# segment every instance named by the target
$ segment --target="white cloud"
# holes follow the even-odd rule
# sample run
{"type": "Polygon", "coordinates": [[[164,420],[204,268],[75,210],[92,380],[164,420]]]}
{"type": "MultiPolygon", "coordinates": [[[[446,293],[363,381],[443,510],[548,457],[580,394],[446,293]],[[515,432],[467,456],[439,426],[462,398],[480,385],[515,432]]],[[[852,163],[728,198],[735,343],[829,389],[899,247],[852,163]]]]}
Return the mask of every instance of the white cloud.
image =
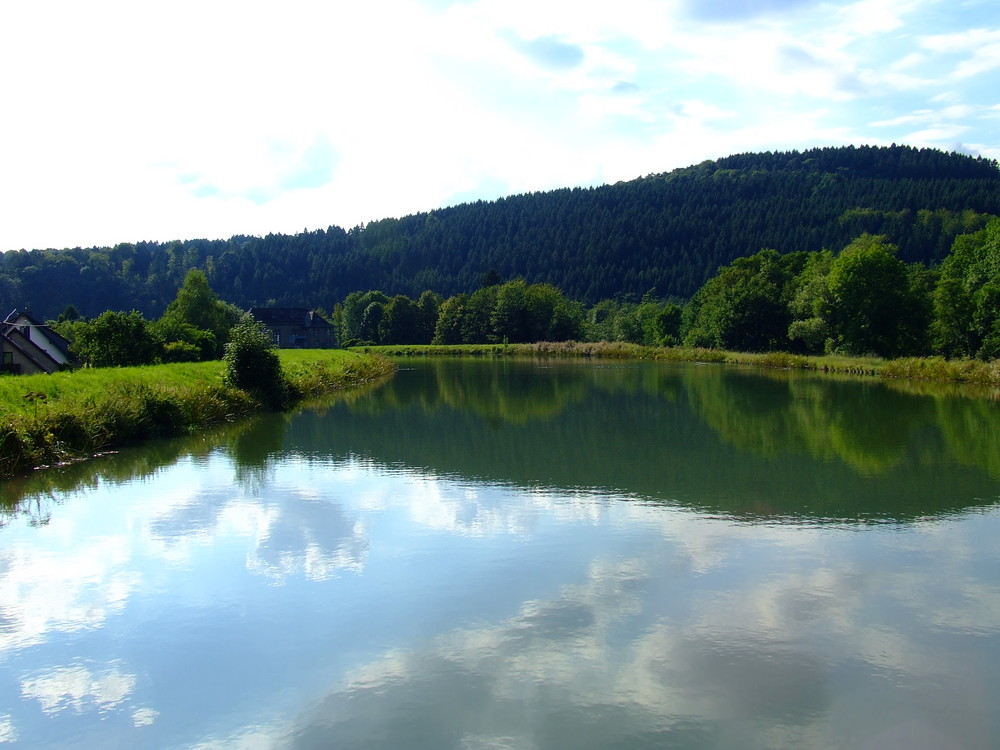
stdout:
{"type": "Polygon", "coordinates": [[[995,159],[1000,152],[998,146],[969,139],[969,134],[975,132],[976,125],[996,118],[1000,107],[985,107],[954,103],[958,97],[943,95],[932,99],[931,103],[949,105],[935,109],[923,109],[887,120],[881,120],[870,123],[873,128],[891,128],[904,133],[900,140],[915,146],[953,150],[995,159]]]}
{"type": "Polygon", "coordinates": [[[927,3],[921,0],[862,0],[841,7],[836,13],[840,22],[837,27],[836,32],[850,39],[891,33],[904,28],[906,21],[906,17],[927,3]]]}
{"type": "Polygon", "coordinates": [[[921,41],[921,47],[936,53],[947,55],[961,55],[965,58],[954,67],[950,77],[955,80],[967,79],[990,71],[1000,67],[1000,29],[991,30],[979,28],[961,32],[926,36],[921,41]]]}
{"type": "Polygon", "coordinates": [[[155,723],[156,720],[160,713],[154,709],[146,707],[147,708],[140,708],[135,710],[132,715],[134,727],[138,727],[149,726],[155,723]]]}
{"type": "MultiPolygon", "coordinates": [[[[842,6],[774,0],[734,20],[732,9],[674,1],[628,0],[617,4],[484,0],[429,7],[416,0],[346,4],[193,2],[154,6],[102,0],[94,3],[17,4],[6,10],[0,34],[0,68],[16,73],[0,80],[0,94],[8,115],[0,124],[0,204],[6,206],[0,248],[102,244],[149,239],[215,237],[353,224],[437,207],[457,199],[630,178],[728,154],[731,142],[744,151],[873,141],[869,121],[891,122],[922,105],[892,100],[895,92],[941,96],[941,56],[963,56],[948,66],[957,82],[971,80],[1000,64],[1000,32],[990,31],[983,6],[957,10],[947,34],[930,25],[935,3],[912,0],[867,0],[842,6]],[[676,118],[678,108],[693,100],[729,117],[676,118]],[[765,125],[790,115],[803,127],[779,141],[765,125]],[[670,137],[711,146],[696,153],[662,145],[670,137]],[[817,102],[836,102],[816,118],[817,102]]],[[[993,130],[972,122],[963,137],[995,150],[993,130]]],[[[963,90],[961,102],[984,107],[983,94],[963,90]]],[[[887,135],[902,143],[905,131],[887,135]]]]}
{"type": "Polygon", "coordinates": [[[0,743],[16,742],[18,736],[17,731],[12,719],[9,715],[0,715],[0,743]]]}

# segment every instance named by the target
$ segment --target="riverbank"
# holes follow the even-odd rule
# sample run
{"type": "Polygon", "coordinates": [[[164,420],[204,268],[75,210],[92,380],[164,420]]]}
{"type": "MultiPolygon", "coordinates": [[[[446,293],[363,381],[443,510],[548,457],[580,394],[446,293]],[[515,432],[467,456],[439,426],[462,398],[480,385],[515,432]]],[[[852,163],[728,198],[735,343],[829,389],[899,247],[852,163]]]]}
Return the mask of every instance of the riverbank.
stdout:
{"type": "Polygon", "coordinates": [[[890,379],[906,379],[1000,386],[1000,361],[985,362],[977,360],[947,360],[941,357],[886,359],[871,357],[849,357],[837,355],[811,356],[775,352],[761,353],[741,353],[710,349],[678,347],[657,348],[618,342],[542,342],[533,344],[458,345],[452,346],[421,345],[356,347],[355,351],[393,356],[569,356],[650,359],[654,360],[722,363],[767,368],[804,370],[828,373],[859,375],[890,379]]]}
{"type": "MultiPolygon", "coordinates": [[[[263,405],[247,393],[222,385],[223,361],[213,361],[125,368],[95,368],[41,375],[0,378],[0,478],[12,477],[40,466],[57,465],[153,438],[179,435],[218,423],[234,421],[263,410],[263,405]]],[[[393,372],[394,366],[384,358],[341,350],[281,350],[278,355],[294,401],[357,387],[384,377],[393,372]]]]}

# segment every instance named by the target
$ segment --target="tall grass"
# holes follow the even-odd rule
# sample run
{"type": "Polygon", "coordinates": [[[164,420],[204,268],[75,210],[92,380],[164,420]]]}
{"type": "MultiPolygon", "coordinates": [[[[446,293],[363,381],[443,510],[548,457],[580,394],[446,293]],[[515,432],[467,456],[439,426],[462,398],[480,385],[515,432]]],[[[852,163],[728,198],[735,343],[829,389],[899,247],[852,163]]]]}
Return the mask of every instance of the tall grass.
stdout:
{"type": "MultiPolygon", "coordinates": [[[[42,375],[0,378],[0,477],[10,477],[39,466],[59,464],[151,438],[177,435],[210,425],[235,420],[264,409],[262,404],[244,391],[223,386],[221,361],[124,368],[102,368],[42,375]]],[[[291,394],[297,399],[363,385],[389,374],[393,365],[383,358],[341,351],[308,350],[279,352],[291,394]]]]}

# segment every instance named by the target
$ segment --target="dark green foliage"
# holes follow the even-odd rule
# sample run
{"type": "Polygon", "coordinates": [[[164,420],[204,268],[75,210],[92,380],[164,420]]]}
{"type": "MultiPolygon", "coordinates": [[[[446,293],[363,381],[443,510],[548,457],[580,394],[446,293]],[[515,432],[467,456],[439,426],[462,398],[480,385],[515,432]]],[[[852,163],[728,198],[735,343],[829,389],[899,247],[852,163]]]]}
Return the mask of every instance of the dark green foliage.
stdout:
{"type": "Polygon", "coordinates": [[[491,315],[500,291],[498,286],[481,287],[470,296],[465,307],[465,313],[460,325],[462,339],[462,343],[493,343],[497,341],[492,331],[491,315]]]}
{"type": "Polygon", "coordinates": [[[930,300],[936,274],[917,263],[908,266],[894,256],[896,249],[882,237],[862,234],[835,257],[831,252],[778,254],[768,249],[724,267],[696,293],[684,311],[684,345],[749,352],[786,351],[806,353],[837,352],[842,354],[893,357],[927,353],[931,310],[930,300]]]}
{"type": "MultiPolygon", "coordinates": [[[[205,273],[194,268],[188,272],[174,300],[168,305],[161,319],[162,323],[158,330],[164,346],[171,344],[180,344],[171,347],[171,352],[194,351],[191,347],[196,347],[199,359],[212,359],[222,355],[229,331],[242,315],[241,310],[218,299],[210,287],[205,273]]],[[[164,361],[176,361],[168,358],[164,361]]]]}
{"type": "Polygon", "coordinates": [[[993,220],[984,230],[957,238],[951,253],[941,266],[939,279],[933,294],[935,319],[933,327],[933,341],[935,349],[949,356],[979,357],[985,359],[1000,357],[1000,220],[993,220]]]}
{"type": "Polygon", "coordinates": [[[228,339],[229,328],[240,318],[239,311],[231,305],[220,301],[212,292],[203,273],[195,270],[187,274],[185,281],[161,318],[150,323],[137,311],[127,313],[107,311],[92,321],[82,320],[70,305],[53,327],[70,341],[73,348],[86,363],[96,367],[140,365],[158,362],[179,362],[215,359],[221,355],[221,343],[228,339]]]}
{"type": "Polygon", "coordinates": [[[469,296],[465,294],[460,294],[443,301],[439,309],[439,314],[432,343],[444,345],[454,345],[463,343],[462,323],[466,315],[466,311],[469,301],[469,296]]]}
{"type": "Polygon", "coordinates": [[[675,303],[661,303],[646,297],[641,304],[608,299],[593,306],[587,313],[584,328],[584,338],[589,341],[623,342],[649,346],[675,346],[679,344],[682,315],[682,308],[675,303]]]}
{"type": "Polygon", "coordinates": [[[422,312],[414,301],[403,295],[396,295],[383,307],[381,320],[378,325],[378,341],[385,343],[414,344],[429,343],[429,340],[423,340],[422,312]]]}
{"type": "Polygon", "coordinates": [[[486,287],[499,285],[502,281],[502,278],[495,268],[492,268],[483,275],[480,281],[480,287],[486,287]]]}
{"type": "Polygon", "coordinates": [[[288,388],[276,350],[276,346],[267,328],[249,316],[245,317],[231,329],[224,356],[224,384],[248,392],[270,408],[281,408],[289,398],[288,388]]]}
{"type": "Polygon", "coordinates": [[[1000,215],[1000,172],[993,161],[909,147],[818,148],[805,152],[743,154],[604,187],[511,196],[491,202],[479,201],[404,218],[379,220],[347,231],[337,227],[294,235],[234,236],[228,240],[122,244],[111,248],[19,251],[0,255],[0,297],[10,306],[27,306],[43,317],[55,315],[70,302],[83,314],[92,316],[108,309],[136,309],[150,317],[161,315],[192,268],[202,269],[212,290],[244,309],[272,302],[280,306],[326,307],[357,289],[384,289],[389,297],[368,300],[355,314],[345,315],[341,340],[359,338],[357,326],[371,301],[386,302],[394,294],[414,298],[427,288],[450,297],[502,279],[523,278],[527,283],[552,283],[570,298],[593,304],[605,297],[636,300],[650,288],[657,299],[689,298],[717,269],[762,248],[773,248],[782,253],[842,247],[863,232],[887,236],[901,261],[931,264],[943,260],[956,235],[983,228],[988,215],[1000,215]]]}
{"type": "Polygon", "coordinates": [[[496,341],[508,341],[512,343],[529,343],[537,341],[561,341],[574,338],[573,315],[567,308],[567,303],[559,291],[550,285],[528,285],[522,278],[497,286],[498,291],[489,314],[490,325],[489,336],[496,341]]]}
{"type": "Polygon", "coordinates": [[[502,284],[482,287],[471,295],[457,295],[441,303],[433,343],[440,344],[485,343],[528,343],[540,341],[563,341],[580,338],[583,326],[583,306],[566,299],[558,289],[548,284],[527,284],[522,278],[502,284]]]}
{"type": "MultiPolygon", "coordinates": [[[[149,333],[159,343],[162,362],[201,361],[217,358],[218,342],[214,333],[183,321],[177,316],[165,316],[149,325],[149,333]]],[[[224,334],[228,336],[228,328],[224,334]]]]}
{"type": "Polygon", "coordinates": [[[354,291],[347,295],[342,304],[342,329],[339,336],[340,340],[360,339],[377,340],[377,330],[372,330],[371,325],[373,313],[369,313],[369,322],[365,325],[365,312],[371,304],[376,303],[383,305],[390,300],[382,291],[373,290],[368,292],[354,291]],[[370,335],[362,335],[366,332],[370,335]]]}
{"type": "Polygon", "coordinates": [[[680,336],[683,308],[674,303],[667,303],[659,307],[654,313],[646,329],[647,337],[653,346],[677,346],[680,342],[680,336]]]}
{"type": "Polygon", "coordinates": [[[740,258],[723,268],[694,295],[685,313],[684,345],[753,352],[787,349],[789,345],[788,333],[791,317],[788,303],[794,280],[804,267],[806,259],[805,253],[794,253],[783,256],[768,248],[746,258],[740,258]]]}
{"type": "Polygon", "coordinates": [[[75,329],[75,350],[86,363],[96,367],[145,365],[154,362],[158,352],[156,345],[148,330],[148,323],[138,311],[126,312],[106,311],[92,321],[85,323],[77,322],[75,329]]]}
{"type": "Polygon", "coordinates": [[[887,243],[884,237],[863,235],[843,250],[832,263],[827,279],[829,292],[828,315],[835,350],[852,355],[872,355],[888,357],[922,353],[929,321],[927,292],[902,261],[895,257],[895,247],[887,243]]]}
{"type": "Polygon", "coordinates": [[[416,343],[428,344],[432,341],[437,323],[440,307],[443,301],[442,296],[430,291],[424,291],[417,302],[419,318],[419,339],[416,343]]]}
{"type": "Polygon", "coordinates": [[[80,319],[80,315],[74,305],[70,304],[64,310],[57,318],[57,322],[72,322],[80,319]]]}
{"type": "Polygon", "coordinates": [[[791,285],[789,301],[789,310],[793,317],[788,333],[793,349],[808,354],[820,354],[833,347],[832,332],[829,319],[830,299],[828,280],[829,272],[834,260],[834,255],[829,249],[814,253],[810,253],[802,271],[791,285]]]}
{"type": "Polygon", "coordinates": [[[385,313],[385,304],[378,301],[374,301],[367,305],[363,311],[359,335],[363,339],[381,342],[380,329],[385,313]]]}

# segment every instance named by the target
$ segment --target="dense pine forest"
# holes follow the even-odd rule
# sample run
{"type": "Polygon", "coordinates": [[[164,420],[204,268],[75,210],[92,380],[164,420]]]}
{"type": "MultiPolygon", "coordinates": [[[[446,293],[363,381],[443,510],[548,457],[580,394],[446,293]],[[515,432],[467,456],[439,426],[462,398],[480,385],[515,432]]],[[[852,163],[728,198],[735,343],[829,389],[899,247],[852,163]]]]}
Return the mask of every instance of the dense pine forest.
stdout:
{"type": "Polygon", "coordinates": [[[608,186],[557,190],[465,204],[397,219],[384,219],[346,230],[336,226],[300,234],[130,243],[111,247],[21,250],[0,255],[0,305],[29,308],[39,317],[53,318],[70,305],[88,318],[109,310],[136,310],[146,316],[161,316],[192,268],[203,270],[212,289],[222,299],[244,309],[257,305],[298,306],[330,310],[353,292],[374,289],[415,298],[428,289],[445,298],[477,290],[487,271],[504,280],[519,278],[530,284],[551,284],[571,299],[590,305],[602,300],[687,300],[726,265],[768,247],[783,256],[800,251],[841,250],[862,234],[883,235],[901,262],[935,267],[945,259],[957,236],[978,231],[1000,212],[1000,172],[995,161],[926,149],[854,146],[774,153],[742,154],[608,186]]]}

